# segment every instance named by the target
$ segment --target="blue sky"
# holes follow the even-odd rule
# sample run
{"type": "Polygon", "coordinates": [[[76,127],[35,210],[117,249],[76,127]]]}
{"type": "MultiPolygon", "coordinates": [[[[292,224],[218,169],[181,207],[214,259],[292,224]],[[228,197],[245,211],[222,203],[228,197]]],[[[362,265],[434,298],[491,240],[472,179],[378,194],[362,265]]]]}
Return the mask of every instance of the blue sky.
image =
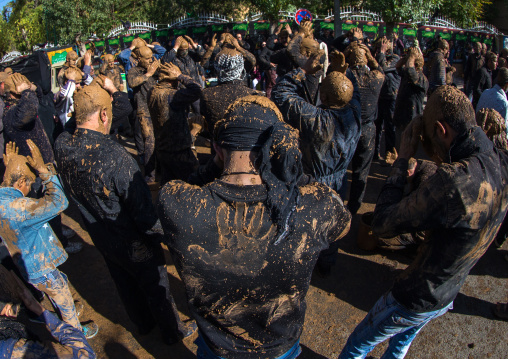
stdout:
{"type": "Polygon", "coordinates": [[[0,0],[0,12],[6,4],[12,0],[0,0]]]}

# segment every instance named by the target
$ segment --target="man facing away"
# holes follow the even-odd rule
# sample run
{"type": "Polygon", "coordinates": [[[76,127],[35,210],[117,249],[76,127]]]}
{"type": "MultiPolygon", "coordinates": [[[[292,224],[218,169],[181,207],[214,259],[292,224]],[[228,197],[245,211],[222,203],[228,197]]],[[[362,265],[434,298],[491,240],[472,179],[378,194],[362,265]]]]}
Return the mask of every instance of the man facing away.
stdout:
{"type": "Polygon", "coordinates": [[[98,85],[90,85],[79,91],[74,96],[77,128],[73,135],[66,133],[61,134],[55,144],[55,152],[64,184],[80,209],[85,225],[96,248],[101,252],[127,312],[141,334],[146,334],[157,325],[161,328],[164,343],[174,344],[193,332],[186,330],[180,320],[170,292],[163,252],[159,239],[160,225],[151,201],[151,194],[135,161],[123,147],[109,137],[112,114],[111,96],[98,85]]]}
{"type": "Polygon", "coordinates": [[[372,225],[375,235],[386,238],[415,231],[427,231],[426,238],[419,247],[417,256],[411,265],[395,279],[394,285],[375,305],[350,336],[339,358],[363,358],[379,343],[391,337],[387,350],[382,358],[403,358],[416,335],[429,321],[445,313],[453,307],[453,302],[471,269],[485,252],[494,239],[506,213],[507,205],[508,156],[506,152],[495,148],[482,129],[476,125],[475,114],[472,106],[465,94],[452,86],[443,86],[433,91],[422,117],[414,118],[403,135],[399,155],[377,201],[372,225]],[[408,161],[416,152],[421,135],[426,154],[439,166],[437,172],[406,197],[402,195],[407,178],[408,161]]]}
{"type": "Polygon", "coordinates": [[[220,178],[202,187],[193,186],[179,181],[172,181],[165,185],[159,195],[158,213],[175,263],[186,288],[190,309],[199,326],[198,358],[275,358],[294,359],[300,354],[299,338],[302,332],[306,305],[305,300],[313,268],[320,252],[332,242],[343,237],[349,229],[350,217],[339,196],[328,187],[318,183],[306,184],[302,175],[301,153],[298,148],[298,133],[283,122],[281,114],[271,100],[258,96],[248,96],[236,100],[227,111],[224,119],[216,123],[214,147],[225,164],[220,178]]]}

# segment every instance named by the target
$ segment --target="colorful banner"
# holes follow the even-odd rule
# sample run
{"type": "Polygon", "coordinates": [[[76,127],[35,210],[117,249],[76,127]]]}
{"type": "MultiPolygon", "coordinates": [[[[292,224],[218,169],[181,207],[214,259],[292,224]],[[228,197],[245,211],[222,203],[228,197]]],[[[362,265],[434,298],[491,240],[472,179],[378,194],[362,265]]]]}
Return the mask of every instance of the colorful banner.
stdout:
{"type": "Polygon", "coordinates": [[[404,28],[403,31],[403,35],[406,36],[411,36],[416,37],[417,35],[417,30],[412,28],[404,28]]]}
{"type": "Polygon", "coordinates": [[[270,28],[270,23],[254,23],[254,29],[257,30],[269,30],[270,28]]]}
{"type": "Polygon", "coordinates": [[[99,41],[94,42],[96,48],[99,47],[104,47],[105,45],[105,41],[103,40],[99,41]]]}
{"type": "Polygon", "coordinates": [[[350,24],[342,23],[342,30],[344,31],[348,31],[352,29],[358,27],[354,24],[350,24]]]}
{"type": "Polygon", "coordinates": [[[174,29],[173,32],[175,36],[177,36],[186,35],[187,33],[187,29],[174,29]]]}
{"type": "Polygon", "coordinates": [[[434,36],[434,32],[432,31],[422,31],[422,37],[429,38],[433,38],[434,36]]]}
{"type": "Polygon", "coordinates": [[[363,32],[372,33],[376,33],[378,32],[378,28],[379,27],[375,26],[364,25],[363,28],[363,32]]]}
{"type": "Polygon", "coordinates": [[[214,32],[218,32],[223,31],[224,26],[222,25],[212,25],[212,31],[214,32]]]}
{"type": "Polygon", "coordinates": [[[327,29],[333,31],[334,29],[334,23],[330,22],[320,22],[320,28],[323,29],[327,29]]]}
{"type": "Polygon", "coordinates": [[[447,33],[439,32],[439,36],[443,39],[447,40],[447,41],[451,40],[452,37],[450,33],[447,33]]]}
{"type": "Polygon", "coordinates": [[[65,62],[66,60],[67,53],[73,50],[72,47],[68,47],[70,48],[66,48],[50,52],[47,52],[47,55],[51,64],[57,64],[55,63],[65,62]]]}
{"type": "Polygon", "coordinates": [[[207,27],[205,26],[201,26],[203,27],[196,27],[192,29],[192,33],[194,34],[198,34],[207,32],[207,27]]]}
{"type": "Polygon", "coordinates": [[[248,29],[248,24],[246,23],[241,23],[239,24],[234,24],[233,26],[233,30],[242,31],[247,31],[248,29]]]}
{"type": "Polygon", "coordinates": [[[108,39],[108,45],[119,45],[120,41],[119,42],[119,38],[110,38],[112,39],[108,39]]]}

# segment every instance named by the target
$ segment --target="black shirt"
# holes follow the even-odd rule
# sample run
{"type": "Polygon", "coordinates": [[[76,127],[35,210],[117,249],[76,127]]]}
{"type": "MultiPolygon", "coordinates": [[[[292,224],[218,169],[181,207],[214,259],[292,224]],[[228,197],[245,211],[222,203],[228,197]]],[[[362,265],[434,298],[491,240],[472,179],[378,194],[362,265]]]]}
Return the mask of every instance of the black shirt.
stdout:
{"type": "Polygon", "coordinates": [[[201,334],[210,348],[219,356],[230,359],[274,358],[283,354],[293,346],[301,335],[306,307],[305,296],[308,290],[312,271],[319,254],[328,244],[345,235],[349,229],[350,215],[337,194],[327,187],[317,183],[300,187],[299,206],[290,219],[291,233],[284,241],[275,246],[276,228],[264,203],[267,197],[264,185],[240,186],[217,180],[201,188],[178,181],[169,182],[161,191],[159,198],[158,211],[175,264],[186,287],[190,310],[197,322],[201,334]]]}
{"type": "Polygon", "coordinates": [[[485,252],[495,237],[507,211],[508,152],[495,149],[493,144],[479,127],[475,127],[467,133],[455,139],[450,150],[451,162],[440,165],[435,174],[429,178],[407,197],[403,197],[403,191],[406,181],[407,161],[397,160],[394,165],[394,170],[381,191],[375,210],[372,224],[374,233],[381,237],[388,238],[403,233],[418,231],[426,231],[426,238],[419,248],[417,256],[411,265],[397,277],[392,292],[395,299],[409,310],[416,312],[428,312],[442,309],[454,300],[471,269],[485,252]]]}
{"type": "Polygon", "coordinates": [[[396,100],[394,113],[393,122],[397,127],[405,128],[414,117],[423,113],[423,109],[424,99],[428,89],[429,84],[427,79],[421,70],[417,70],[413,67],[405,67],[400,70],[402,77],[396,100]]]}

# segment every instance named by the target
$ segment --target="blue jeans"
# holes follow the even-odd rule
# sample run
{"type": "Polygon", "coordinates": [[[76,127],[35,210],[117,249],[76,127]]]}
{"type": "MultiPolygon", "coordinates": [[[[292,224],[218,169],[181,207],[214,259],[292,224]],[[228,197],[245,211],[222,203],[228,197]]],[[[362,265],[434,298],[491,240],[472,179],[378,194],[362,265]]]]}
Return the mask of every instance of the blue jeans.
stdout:
{"type": "Polygon", "coordinates": [[[396,358],[404,358],[413,340],[418,333],[429,321],[442,315],[453,308],[453,302],[441,310],[423,313],[418,313],[410,311],[396,301],[390,291],[379,299],[361,323],[355,329],[348,339],[346,344],[338,358],[341,359],[365,358],[368,353],[373,350],[376,345],[390,338],[389,345],[381,359],[396,358]]]}
{"type": "Polygon", "coordinates": [[[30,281],[31,284],[48,296],[52,303],[59,311],[63,321],[77,329],[82,330],[76,310],[74,305],[74,301],[69,289],[67,276],[57,269],[48,274],[30,281]]]}
{"type": "MultiPolygon", "coordinates": [[[[198,346],[197,353],[197,359],[225,359],[213,353],[204,340],[200,333],[198,337],[194,343],[198,346]]],[[[293,359],[298,357],[301,353],[301,348],[299,344],[299,339],[292,348],[282,355],[273,359],[293,359]]]]}

